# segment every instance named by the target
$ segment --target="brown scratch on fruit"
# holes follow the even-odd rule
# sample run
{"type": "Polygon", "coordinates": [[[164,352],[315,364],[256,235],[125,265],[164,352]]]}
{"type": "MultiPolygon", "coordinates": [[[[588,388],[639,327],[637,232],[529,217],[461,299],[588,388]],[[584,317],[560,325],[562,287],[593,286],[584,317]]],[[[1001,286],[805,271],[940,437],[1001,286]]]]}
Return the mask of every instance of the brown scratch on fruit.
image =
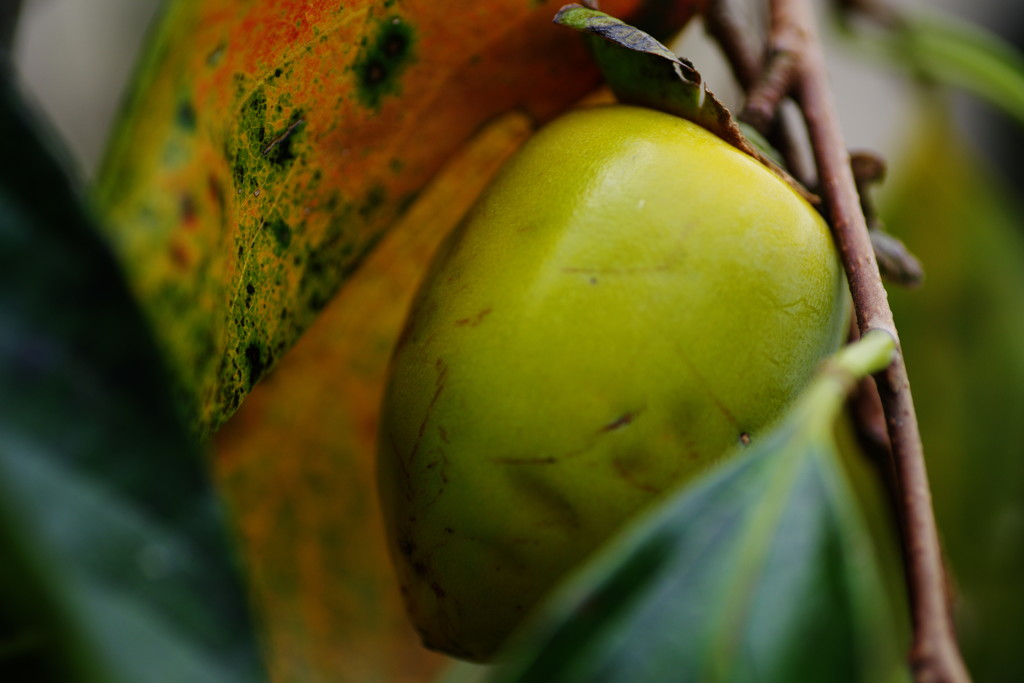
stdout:
{"type": "Polygon", "coordinates": [[[751,438],[750,434],[746,432],[741,432],[739,439],[742,445],[747,446],[751,443],[751,438]]]}
{"type": "Polygon", "coordinates": [[[679,348],[679,357],[687,367],[693,377],[701,386],[713,403],[721,412],[729,422],[738,427],[738,422],[736,418],[726,406],[718,397],[712,389],[711,385],[697,369],[683,350],[679,348]]]}
{"type": "Polygon", "coordinates": [[[447,457],[441,449],[435,449],[432,453],[436,453],[437,457],[429,462],[425,468],[426,472],[433,474],[432,470],[436,470],[437,483],[436,488],[432,493],[432,497],[427,498],[427,491],[423,489],[423,500],[420,501],[419,510],[427,510],[437,503],[443,495],[448,482],[447,469],[449,462],[447,457]]]}
{"type": "Polygon", "coordinates": [[[539,474],[532,468],[521,468],[508,471],[510,475],[509,481],[523,502],[523,509],[531,511],[530,516],[543,526],[564,527],[575,530],[582,526],[579,512],[557,484],[551,480],[549,476],[539,474]]]}
{"type": "Polygon", "coordinates": [[[405,459],[400,456],[400,451],[395,441],[395,436],[390,431],[387,435],[388,444],[391,450],[391,461],[395,462],[400,470],[399,474],[399,478],[404,496],[407,502],[413,502],[415,495],[415,489],[412,481],[412,477],[405,459]]]}
{"type": "Polygon", "coordinates": [[[553,456],[523,457],[499,457],[489,458],[490,462],[505,465],[551,465],[572,459],[589,451],[596,446],[599,437],[623,428],[631,424],[646,410],[646,405],[635,410],[626,411],[613,421],[604,425],[594,433],[580,446],[564,453],[558,457],[553,456]]]}
{"type": "Polygon", "coordinates": [[[435,390],[419,427],[416,440],[408,457],[408,461],[412,462],[416,457],[422,443],[427,426],[440,397],[446,386],[447,374],[448,370],[447,365],[441,357],[438,357],[435,362],[435,368],[437,375],[435,382],[435,390]]]}
{"type": "Polygon", "coordinates": [[[488,307],[480,311],[474,316],[460,319],[455,321],[455,325],[461,327],[465,326],[476,327],[492,312],[492,308],[488,307]]]}
{"type": "Polygon", "coordinates": [[[634,421],[641,411],[627,411],[611,422],[603,426],[600,430],[601,433],[605,433],[617,430],[629,425],[634,421]]]}
{"type": "Polygon", "coordinates": [[[554,457],[548,456],[540,458],[518,457],[505,457],[491,458],[490,461],[498,464],[517,465],[546,465],[555,464],[558,460],[554,457]]]}
{"type": "Polygon", "coordinates": [[[616,458],[611,462],[617,474],[629,485],[640,490],[654,494],[660,494],[662,489],[652,485],[643,483],[636,478],[626,462],[620,458],[616,458]]]}

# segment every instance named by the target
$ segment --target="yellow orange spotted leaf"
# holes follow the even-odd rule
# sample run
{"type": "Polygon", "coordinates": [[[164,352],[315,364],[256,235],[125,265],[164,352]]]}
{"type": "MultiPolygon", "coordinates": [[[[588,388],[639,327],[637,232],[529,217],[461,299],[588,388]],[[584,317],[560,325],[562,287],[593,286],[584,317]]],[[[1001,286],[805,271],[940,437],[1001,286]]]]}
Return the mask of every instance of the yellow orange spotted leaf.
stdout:
{"type": "Polygon", "coordinates": [[[387,363],[418,282],[440,239],[455,225],[502,162],[530,134],[531,122],[525,115],[510,113],[484,129],[446,166],[355,273],[277,368],[262,382],[215,438],[217,482],[237,517],[274,681],[409,682],[431,680],[447,660],[422,648],[406,619],[388,559],[376,494],[374,467],[377,420],[387,363]]]}
{"type": "MultiPolygon", "coordinates": [[[[451,3],[421,0],[170,0],[155,30],[93,195],[113,243],[166,351],[182,405],[200,435],[209,434],[233,412],[255,383],[298,338],[382,234],[407,208],[435,172],[481,125],[504,112],[519,111],[537,121],[547,120],[592,87],[599,77],[578,36],[550,22],[560,3],[528,0],[451,3]]],[[[685,22],[703,0],[605,0],[607,12],[665,34],[685,22]]]]}

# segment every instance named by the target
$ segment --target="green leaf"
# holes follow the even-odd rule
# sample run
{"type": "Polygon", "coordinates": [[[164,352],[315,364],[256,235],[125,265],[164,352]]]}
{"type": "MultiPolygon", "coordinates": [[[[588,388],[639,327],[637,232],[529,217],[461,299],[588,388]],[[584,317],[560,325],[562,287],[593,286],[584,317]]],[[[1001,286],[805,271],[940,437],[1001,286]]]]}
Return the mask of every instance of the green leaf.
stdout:
{"type": "Polygon", "coordinates": [[[251,681],[262,677],[244,591],[223,525],[223,513],[209,482],[200,450],[189,438],[168,395],[161,359],[116,263],[102,242],[69,182],[8,84],[0,81],[0,130],[4,130],[5,152],[0,167],[0,679],[122,682],[251,681]]]}
{"type": "Polygon", "coordinates": [[[893,341],[881,332],[865,345],[855,345],[816,379],[773,433],[661,506],[618,539],[556,594],[517,642],[491,680],[497,683],[540,680],[643,683],[671,680],[860,681],[906,680],[901,638],[870,537],[840,463],[832,432],[853,376],[887,364],[893,341]]]}
{"type": "Polygon", "coordinates": [[[1024,55],[1000,37],[975,25],[936,13],[908,14],[886,24],[881,32],[857,31],[853,23],[844,24],[863,46],[876,52],[895,65],[909,70],[926,81],[963,88],[1001,108],[1024,125],[1024,55]]]}

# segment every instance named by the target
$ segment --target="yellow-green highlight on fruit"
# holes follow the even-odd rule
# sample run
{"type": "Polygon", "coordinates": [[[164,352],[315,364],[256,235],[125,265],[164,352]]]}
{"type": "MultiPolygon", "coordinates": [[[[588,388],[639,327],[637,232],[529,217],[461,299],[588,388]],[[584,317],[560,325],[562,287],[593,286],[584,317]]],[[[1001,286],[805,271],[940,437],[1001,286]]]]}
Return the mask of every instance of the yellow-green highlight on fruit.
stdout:
{"type": "Polygon", "coordinates": [[[379,434],[379,480],[390,548],[408,610],[426,645],[469,660],[488,660],[547,590],[639,510],[707,467],[737,444],[756,439],[806,384],[820,361],[840,345],[847,323],[845,283],[827,226],[813,208],[764,167],[693,123],[659,111],[616,105],[572,112],[542,130],[513,158],[441,250],[426,277],[394,355],[379,434]]]}

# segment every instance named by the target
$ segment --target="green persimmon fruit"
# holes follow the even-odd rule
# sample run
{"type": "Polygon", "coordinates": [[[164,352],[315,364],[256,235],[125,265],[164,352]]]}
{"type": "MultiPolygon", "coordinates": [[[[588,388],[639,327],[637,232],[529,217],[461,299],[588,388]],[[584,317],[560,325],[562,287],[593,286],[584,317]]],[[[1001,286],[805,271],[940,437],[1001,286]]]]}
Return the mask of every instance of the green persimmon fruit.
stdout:
{"type": "Polygon", "coordinates": [[[487,660],[545,592],[634,514],[741,444],[757,438],[811,377],[819,361],[839,346],[847,325],[845,282],[827,225],[809,204],[765,167],[695,124],[658,111],[615,105],[571,112],[543,129],[510,161],[433,260],[396,348],[383,406],[379,439],[379,482],[391,552],[409,614],[427,646],[467,659],[487,660]]]}

